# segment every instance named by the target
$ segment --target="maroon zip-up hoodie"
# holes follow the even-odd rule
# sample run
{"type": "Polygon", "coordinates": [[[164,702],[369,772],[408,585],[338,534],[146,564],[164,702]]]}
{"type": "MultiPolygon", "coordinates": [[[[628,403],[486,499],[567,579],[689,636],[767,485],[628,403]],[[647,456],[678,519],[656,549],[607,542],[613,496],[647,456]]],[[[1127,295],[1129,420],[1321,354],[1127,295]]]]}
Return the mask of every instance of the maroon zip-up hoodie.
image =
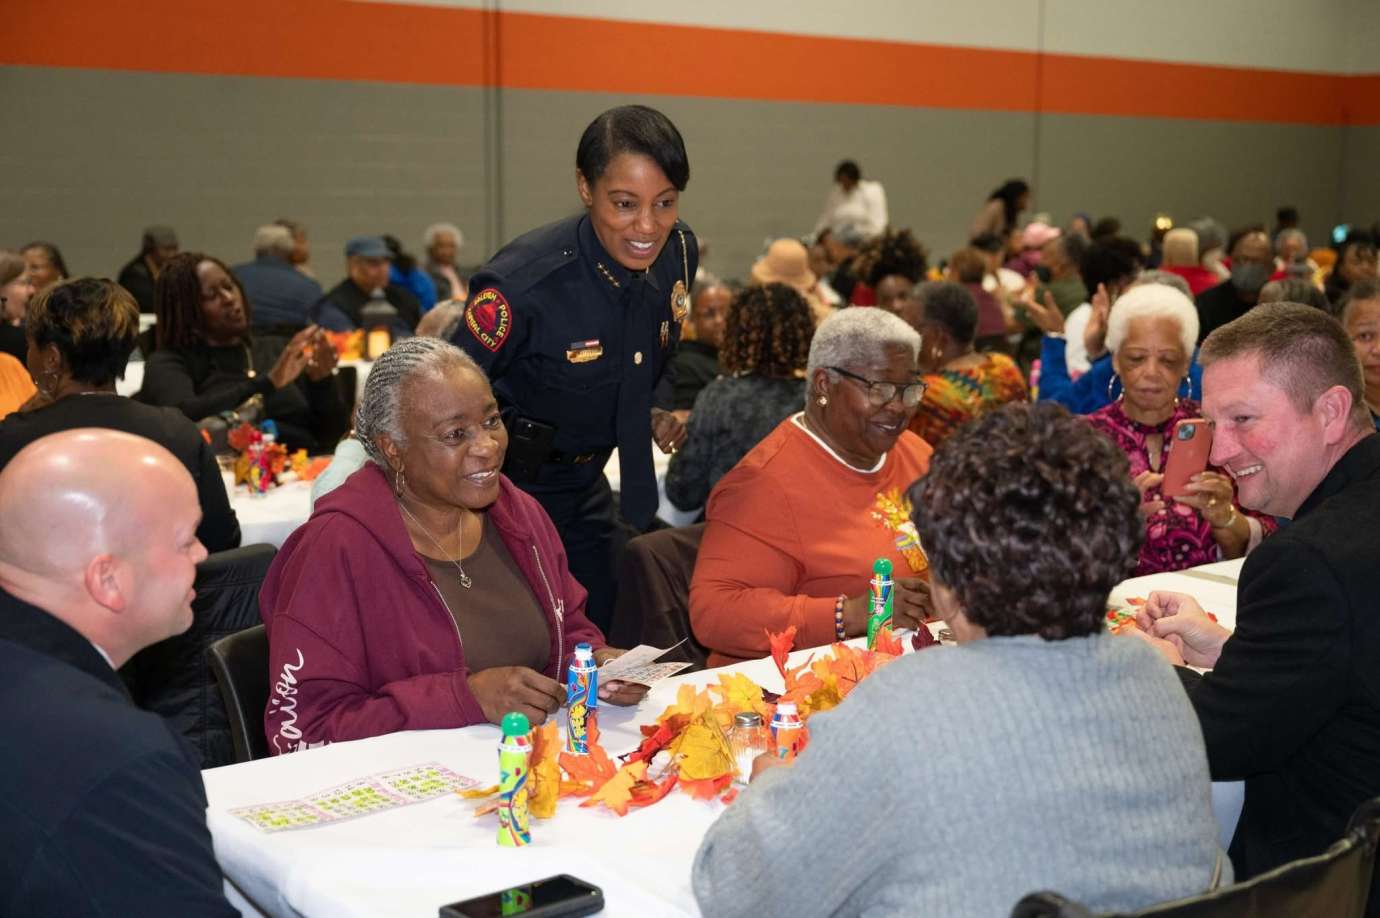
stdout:
{"type": "MultiPolygon", "coordinates": [[[[276,556],[259,597],[270,646],[270,694],[264,717],[265,732],[274,754],[405,730],[451,728],[487,722],[478,702],[469,689],[462,636],[410,540],[388,482],[380,469],[371,462],[318,502],[310,519],[293,533],[276,556]]],[[[536,501],[501,476],[499,498],[486,512],[549,619],[552,647],[545,674],[560,681],[562,664],[580,641],[604,647],[603,635],[585,616],[586,590],[570,575],[563,546],[548,516],[536,501]]]]}

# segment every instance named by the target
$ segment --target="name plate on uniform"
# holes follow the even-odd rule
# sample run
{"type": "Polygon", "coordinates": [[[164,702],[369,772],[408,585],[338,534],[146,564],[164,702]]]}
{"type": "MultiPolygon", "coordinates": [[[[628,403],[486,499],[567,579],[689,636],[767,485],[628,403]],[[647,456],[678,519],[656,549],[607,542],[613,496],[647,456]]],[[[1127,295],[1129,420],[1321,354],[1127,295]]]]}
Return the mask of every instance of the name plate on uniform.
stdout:
{"type": "Polygon", "coordinates": [[[600,358],[604,353],[601,343],[597,338],[585,341],[573,342],[567,347],[566,356],[568,361],[576,364],[590,362],[600,358]]]}

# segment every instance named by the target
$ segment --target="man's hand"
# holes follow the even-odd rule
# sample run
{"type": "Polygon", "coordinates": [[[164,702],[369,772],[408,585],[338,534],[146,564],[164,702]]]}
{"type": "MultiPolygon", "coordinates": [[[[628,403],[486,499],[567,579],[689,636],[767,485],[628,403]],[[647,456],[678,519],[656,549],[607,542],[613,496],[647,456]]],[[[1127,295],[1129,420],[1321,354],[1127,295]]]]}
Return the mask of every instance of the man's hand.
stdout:
{"type": "Polygon", "coordinates": [[[1227,629],[1210,619],[1195,599],[1186,594],[1168,591],[1153,591],[1137,614],[1137,626],[1152,636],[1163,639],[1178,647],[1186,664],[1210,669],[1215,666],[1223,646],[1232,634],[1227,629]]]}
{"type": "Polygon", "coordinates": [[[548,716],[558,710],[565,699],[565,688],[554,680],[529,668],[520,666],[490,668],[469,675],[468,684],[489,723],[499,724],[506,713],[516,711],[525,714],[532,725],[540,725],[548,716]]]}
{"type": "Polygon", "coordinates": [[[1117,636],[1129,636],[1146,642],[1175,666],[1185,666],[1185,661],[1178,645],[1171,641],[1156,637],[1135,626],[1128,624],[1117,632],[1117,636]]]}
{"type": "MultiPolygon", "coordinates": [[[[618,706],[630,706],[638,704],[649,691],[649,687],[641,684],[612,680],[605,682],[601,680],[598,689],[598,694],[601,701],[607,701],[618,706]]],[[[607,662],[622,656],[627,650],[605,647],[594,651],[595,665],[602,666],[607,662]]]]}
{"type": "Polygon", "coordinates": [[[687,432],[684,424],[678,419],[674,413],[654,407],[651,412],[652,430],[654,440],[663,453],[674,453],[679,447],[683,445],[687,437],[687,432]]]}

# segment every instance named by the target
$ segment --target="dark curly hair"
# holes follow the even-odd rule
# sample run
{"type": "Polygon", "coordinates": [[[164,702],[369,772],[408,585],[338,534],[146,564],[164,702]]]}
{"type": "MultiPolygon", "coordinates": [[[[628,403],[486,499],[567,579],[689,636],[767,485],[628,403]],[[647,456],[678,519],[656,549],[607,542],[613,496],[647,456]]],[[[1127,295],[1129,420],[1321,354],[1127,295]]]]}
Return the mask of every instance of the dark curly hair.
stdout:
{"type": "Polygon", "coordinates": [[[1131,480],[1127,458],[1110,440],[1056,403],[1010,404],[964,425],[937,449],[926,475],[911,487],[912,518],[926,549],[935,580],[953,591],[969,620],[992,636],[1034,634],[1050,641],[1096,633],[1102,626],[1108,592],[1135,569],[1145,526],[1138,513],[1139,495],[1131,480]]]}
{"type": "Polygon", "coordinates": [[[881,235],[865,243],[860,250],[855,262],[855,269],[858,276],[865,278],[868,285],[874,288],[883,278],[893,275],[903,276],[915,284],[924,279],[927,269],[928,250],[915,239],[909,229],[895,230],[889,228],[881,235]]]}
{"type": "Polygon", "coordinates": [[[238,291],[248,320],[252,320],[251,305],[239,280],[225,264],[215,257],[200,252],[182,252],[170,259],[159,275],[155,288],[155,303],[157,344],[158,348],[176,348],[192,346],[203,341],[202,288],[196,269],[202,261],[210,261],[223,269],[238,291]]]}
{"type": "Polygon", "coordinates": [[[719,352],[720,365],[726,373],[736,375],[757,375],[772,378],[794,378],[800,376],[806,367],[815,325],[808,304],[794,288],[779,282],[764,285],[751,285],[737,292],[728,309],[723,344],[719,352]]]}
{"type": "Polygon", "coordinates": [[[105,386],[124,376],[129,357],[136,345],[139,331],[139,308],[132,295],[121,286],[107,279],[84,277],[55,283],[30,299],[26,314],[26,331],[37,347],[56,346],[74,380],[88,385],[105,386]]]}

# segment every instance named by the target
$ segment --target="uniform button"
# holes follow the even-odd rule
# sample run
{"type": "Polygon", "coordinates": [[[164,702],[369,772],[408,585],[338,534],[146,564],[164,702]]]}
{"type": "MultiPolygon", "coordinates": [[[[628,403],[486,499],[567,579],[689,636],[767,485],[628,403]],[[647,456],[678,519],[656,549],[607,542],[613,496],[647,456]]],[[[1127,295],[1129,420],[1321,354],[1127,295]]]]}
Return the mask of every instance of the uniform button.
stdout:
{"type": "Polygon", "coordinates": [[[637,351],[634,355],[634,363],[639,366],[643,361],[643,355],[641,351],[637,351]]]}
{"type": "Polygon", "coordinates": [[[570,248],[564,248],[563,251],[563,255],[567,257],[574,255],[574,250],[570,248]]]}

